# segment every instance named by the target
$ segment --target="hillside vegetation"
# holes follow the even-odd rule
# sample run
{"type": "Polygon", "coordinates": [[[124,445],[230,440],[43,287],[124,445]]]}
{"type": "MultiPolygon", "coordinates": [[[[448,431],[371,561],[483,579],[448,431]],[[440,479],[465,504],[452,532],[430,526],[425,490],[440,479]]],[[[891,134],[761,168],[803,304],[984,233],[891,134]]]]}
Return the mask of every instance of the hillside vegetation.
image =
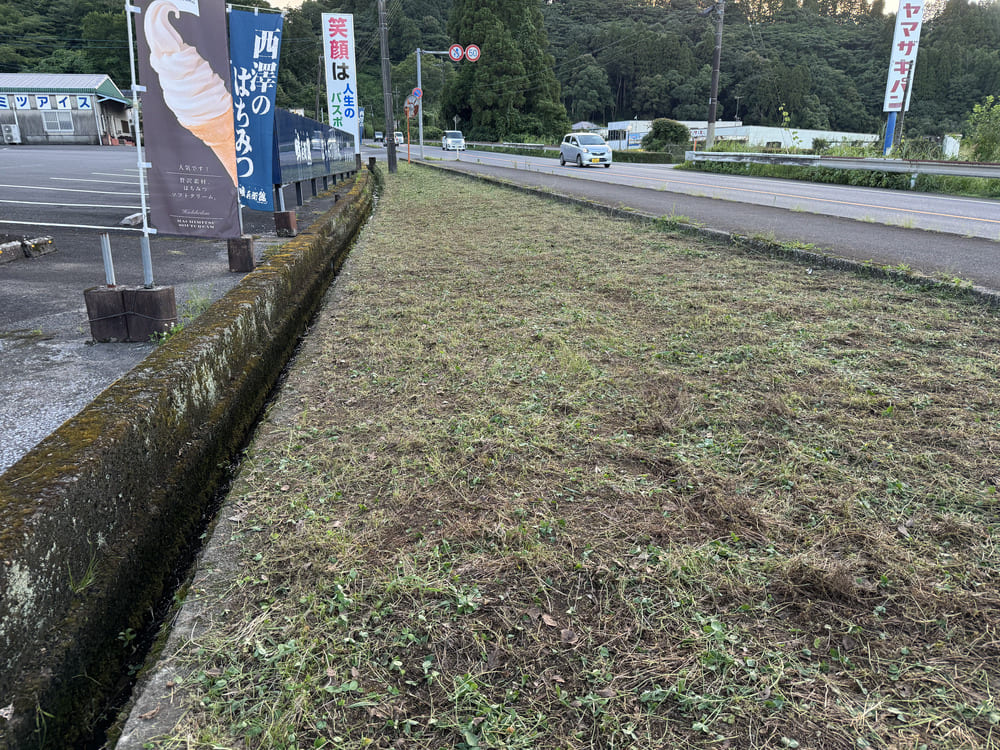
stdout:
{"type": "MultiPolygon", "coordinates": [[[[716,18],[700,12],[711,4],[687,0],[554,0],[544,3],[521,0],[453,4],[453,0],[389,0],[389,53],[393,66],[393,100],[398,117],[406,95],[416,83],[415,49],[444,51],[452,41],[484,45],[480,71],[491,68],[495,84],[475,83],[478,97],[486,87],[513,112],[529,107],[529,118],[494,118],[488,128],[552,128],[560,113],[535,99],[554,102],[570,119],[600,122],[638,118],[702,119],[706,118],[716,18]],[[487,7],[496,18],[531,18],[530,28],[513,28],[492,38],[455,38],[476,25],[465,16],[487,7]]],[[[725,7],[719,118],[772,126],[786,123],[791,127],[877,132],[883,122],[882,105],[895,17],[884,15],[882,0],[869,5],[862,0],[730,0],[725,7]]],[[[933,0],[928,6],[913,87],[912,107],[906,118],[907,134],[935,136],[962,130],[975,105],[1000,89],[1000,5],[997,1],[933,0]]],[[[8,0],[0,6],[0,71],[108,72],[121,87],[129,83],[124,13],[115,0],[8,0]]],[[[360,90],[371,126],[384,129],[376,8],[375,2],[308,0],[287,15],[280,76],[279,105],[315,110],[321,12],[354,12],[361,66],[360,90]]],[[[428,54],[422,62],[427,124],[452,128],[455,115],[465,118],[471,62],[456,64],[428,54]]],[[[263,0],[247,0],[246,4],[268,6],[263,0]]]]}

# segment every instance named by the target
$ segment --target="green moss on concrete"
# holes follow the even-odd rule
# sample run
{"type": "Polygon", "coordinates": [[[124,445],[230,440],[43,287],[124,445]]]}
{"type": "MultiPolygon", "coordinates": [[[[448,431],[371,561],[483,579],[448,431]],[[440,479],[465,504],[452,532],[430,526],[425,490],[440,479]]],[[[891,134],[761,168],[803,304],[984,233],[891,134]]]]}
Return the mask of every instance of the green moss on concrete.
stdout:
{"type": "Polygon", "coordinates": [[[82,735],[99,713],[106,697],[121,687],[121,676],[130,654],[118,634],[143,626],[180,561],[195,541],[205,513],[233,456],[238,452],[355,235],[372,208],[372,176],[362,172],[349,193],[318,222],[320,228],[291,239],[195,322],[173,337],[0,477],[0,709],[13,705],[11,719],[0,719],[0,750],[30,745],[63,747],[82,735]],[[74,591],[71,574],[93,566],[94,580],[84,591],[74,591]],[[45,713],[45,732],[36,728],[37,708],[45,713]]]}

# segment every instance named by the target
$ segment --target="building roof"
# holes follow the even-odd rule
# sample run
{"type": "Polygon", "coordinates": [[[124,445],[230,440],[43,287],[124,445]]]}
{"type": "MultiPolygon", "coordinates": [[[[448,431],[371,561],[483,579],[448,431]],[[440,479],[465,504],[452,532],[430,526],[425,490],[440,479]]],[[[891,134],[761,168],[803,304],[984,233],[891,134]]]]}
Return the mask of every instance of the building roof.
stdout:
{"type": "Polygon", "coordinates": [[[102,100],[113,100],[126,104],[131,103],[106,74],[65,74],[43,73],[0,73],[0,92],[7,93],[64,93],[95,94],[102,100]]]}

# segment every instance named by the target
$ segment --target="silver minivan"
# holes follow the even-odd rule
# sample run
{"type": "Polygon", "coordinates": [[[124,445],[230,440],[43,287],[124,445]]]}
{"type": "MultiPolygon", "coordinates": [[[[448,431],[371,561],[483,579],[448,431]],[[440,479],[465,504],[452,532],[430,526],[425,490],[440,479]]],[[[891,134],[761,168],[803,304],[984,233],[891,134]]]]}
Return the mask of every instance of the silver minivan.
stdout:
{"type": "Polygon", "coordinates": [[[572,133],[566,135],[560,145],[560,165],[564,167],[567,162],[574,163],[580,167],[592,164],[602,164],[608,169],[612,163],[612,150],[601,136],[593,133],[572,133]]]}

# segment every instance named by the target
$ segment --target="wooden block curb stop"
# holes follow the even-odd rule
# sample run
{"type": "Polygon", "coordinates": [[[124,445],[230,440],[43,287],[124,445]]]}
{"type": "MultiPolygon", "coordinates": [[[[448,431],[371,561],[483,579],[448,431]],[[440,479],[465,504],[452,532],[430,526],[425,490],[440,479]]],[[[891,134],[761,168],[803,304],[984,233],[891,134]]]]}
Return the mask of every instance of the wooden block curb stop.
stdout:
{"type": "Polygon", "coordinates": [[[274,214],[276,232],[279,237],[295,237],[297,234],[297,219],[294,211],[276,211],[274,214]]]}
{"type": "Polygon", "coordinates": [[[242,235],[241,237],[229,239],[227,245],[230,272],[248,272],[254,270],[255,266],[253,239],[251,235],[242,235]]]}

